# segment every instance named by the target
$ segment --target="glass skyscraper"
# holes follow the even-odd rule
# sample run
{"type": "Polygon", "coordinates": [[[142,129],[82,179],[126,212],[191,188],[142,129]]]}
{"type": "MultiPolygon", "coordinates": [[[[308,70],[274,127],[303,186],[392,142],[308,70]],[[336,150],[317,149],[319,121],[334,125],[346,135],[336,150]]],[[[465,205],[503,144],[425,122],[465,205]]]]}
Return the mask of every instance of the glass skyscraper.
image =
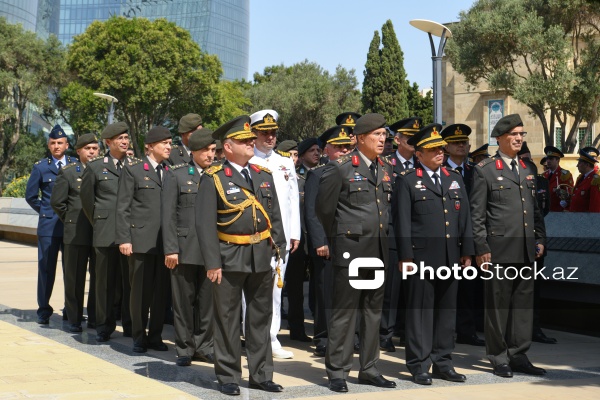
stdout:
{"type": "Polygon", "coordinates": [[[224,73],[223,78],[228,80],[243,79],[247,78],[248,70],[249,36],[249,0],[60,0],[60,24],[57,37],[65,45],[71,43],[73,37],[85,31],[88,25],[95,20],[104,21],[114,14],[129,18],[144,17],[151,20],[162,17],[189,31],[193,39],[204,52],[217,55],[221,61],[224,73]]]}

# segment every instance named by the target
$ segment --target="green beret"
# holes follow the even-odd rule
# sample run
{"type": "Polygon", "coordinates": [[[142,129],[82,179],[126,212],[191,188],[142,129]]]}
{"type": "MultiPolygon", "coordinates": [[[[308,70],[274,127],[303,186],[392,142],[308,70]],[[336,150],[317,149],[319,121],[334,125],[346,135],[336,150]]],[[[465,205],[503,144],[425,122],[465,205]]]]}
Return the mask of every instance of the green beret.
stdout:
{"type": "Polygon", "coordinates": [[[369,133],[377,129],[382,128],[386,125],[386,121],[384,116],[380,114],[376,113],[369,113],[360,117],[356,123],[353,131],[354,135],[358,135],[365,134],[369,133]]]}
{"type": "Polygon", "coordinates": [[[318,145],[318,139],[313,137],[314,138],[308,138],[302,141],[298,146],[298,155],[300,156],[310,149],[313,145],[318,145]]]}
{"type": "Polygon", "coordinates": [[[216,150],[219,151],[217,150],[222,150],[223,148],[222,142],[220,140],[216,140],[216,150]]]}
{"type": "Polygon", "coordinates": [[[282,142],[277,146],[277,150],[288,152],[291,150],[298,150],[298,144],[296,141],[292,140],[286,140],[282,142]]]}
{"type": "Polygon", "coordinates": [[[97,143],[97,139],[95,135],[96,134],[90,133],[83,135],[79,137],[76,143],[75,148],[76,150],[82,148],[91,143],[97,143]]]}
{"type": "Polygon", "coordinates": [[[149,130],[145,137],[144,143],[147,144],[158,142],[167,139],[171,139],[171,134],[169,130],[163,126],[155,126],[149,130]]]}
{"type": "Polygon", "coordinates": [[[200,115],[192,113],[189,113],[182,117],[179,122],[178,129],[178,133],[185,133],[195,131],[200,124],[201,126],[202,120],[200,115]]]}
{"type": "Polygon", "coordinates": [[[128,125],[124,122],[120,121],[122,122],[117,122],[109,125],[102,131],[101,135],[101,139],[112,139],[112,138],[121,134],[129,132],[128,131],[128,125]]]}
{"type": "Polygon", "coordinates": [[[523,126],[523,123],[521,119],[519,114],[512,114],[505,116],[498,121],[495,126],[491,133],[491,137],[498,137],[508,132],[512,129],[518,126],[523,126]]]}
{"type": "Polygon", "coordinates": [[[218,140],[224,141],[229,138],[241,140],[246,139],[252,138],[252,139],[256,138],[256,134],[251,131],[250,124],[250,117],[246,115],[242,115],[231,120],[225,123],[216,129],[213,133],[212,137],[218,140]]]}
{"type": "Polygon", "coordinates": [[[213,131],[208,128],[202,128],[195,131],[191,134],[188,144],[189,149],[192,151],[200,150],[210,145],[215,143],[217,141],[212,137],[213,131]]]}

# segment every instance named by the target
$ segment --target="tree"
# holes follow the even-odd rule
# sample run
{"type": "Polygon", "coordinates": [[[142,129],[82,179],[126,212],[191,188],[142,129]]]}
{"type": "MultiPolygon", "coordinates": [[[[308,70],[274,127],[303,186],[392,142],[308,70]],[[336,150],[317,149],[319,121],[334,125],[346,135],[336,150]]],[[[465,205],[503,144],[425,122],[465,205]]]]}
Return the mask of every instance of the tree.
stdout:
{"type": "Polygon", "coordinates": [[[385,116],[388,121],[396,121],[409,116],[409,111],[407,95],[409,88],[403,63],[404,63],[403,54],[394,30],[392,22],[388,19],[382,27],[381,49],[379,49],[379,35],[376,30],[370,45],[364,74],[362,103],[364,112],[376,112],[385,116]]]}
{"type": "Polygon", "coordinates": [[[335,116],[344,111],[357,111],[360,106],[360,94],[356,88],[358,84],[353,70],[347,71],[339,65],[333,75],[315,63],[306,60],[290,67],[276,66],[266,68],[263,75],[255,74],[254,83],[245,93],[253,106],[251,112],[263,109],[275,109],[279,114],[280,133],[278,140],[292,139],[300,141],[306,138],[317,136],[335,124],[335,116]]]}
{"type": "MultiPolygon", "coordinates": [[[[137,154],[141,154],[140,145],[147,130],[154,125],[175,125],[181,116],[190,112],[198,113],[208,122],[218,113],[223,101],[218,85],[222,70],[220,62],[216,56],[204,54],[192,38],[188,31],[165,19],[158,19],[152,22],[144,18],[113,17],[103,22],[93,22],[83,34],[76,36],[69,50],[67,61],[70,72],[77,77],[77,83],[88,90],[111,94],[119,100],[115,107],[116,119],[123,119],[129,126],[134,148],[137,154]]],[[[63,101],[68,102],[69,95],[63,101]]]]}
{"type": "Polygon", "coordinates": [[[598,67],[599,49],[597,42],[600,30],[597,22],[600,16],[600,7],[598,3],[584,0],[563,1],[559,0],[478,0],[469,11],[460,13],[460,22],[452,27],[453,40],[449,41],[446,52],[455,70],[464,76],[468,84],[477,85],[481,82],[486,82],[492,91],[503,92],[529,107],[531,111],[540,121],[544,131],[545,142],[552,145],[556,120],[566,133],[567,116],[571,116],[573,123],[560,144],[565,152],[573,152],[576,144],[576,134],[581,121],[587,120],[589,129],[598,117],[597,110],[600,97],[600,75],[598,67]]]}
{"type": "Polygon", "coordinates": [[[407,95],[408,112],[410,116],[418,117],[422,118],[424,125],[433,123],[433,103],[432,92],[430,91],[424,96],[422,96],[417,83],[413,83],[412,87],[408,81],[407,81],[408,90],[407,95]]]}
{"type": "Polygon", "coordinates": [[[35,33],[24,30],[21,25],[9,24],[3,16],[0,20],[0,145],[2,149],[0,156],[0,191],[3,186],[5,178],[14,161],[17,144],[27,130],[25,118],[27,109],[34,110],[44,113],[51,113],[53,106],[49,94],[64,74],[65,66],[64,60],[65,50],[55,36],[51,36],[45,41],[37,37],[35,33]]]}

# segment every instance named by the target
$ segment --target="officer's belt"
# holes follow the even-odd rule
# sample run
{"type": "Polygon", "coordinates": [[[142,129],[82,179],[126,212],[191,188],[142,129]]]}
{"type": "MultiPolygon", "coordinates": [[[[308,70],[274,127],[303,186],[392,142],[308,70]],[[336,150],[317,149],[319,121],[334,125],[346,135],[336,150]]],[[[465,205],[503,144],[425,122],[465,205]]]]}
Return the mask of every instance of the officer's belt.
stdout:
{"type": "MultiPolygon", "coordinates": [[[[231,243],[236,244],[255,244],[251,237],[257,234],[250,235],[248,234],[242,235],[228,234],[218,231],[217,234],[220,240],[231,243]]],[[[270,231],[271,230],[267,229],[259,233],[261,241],[271,237],[270,231]]]]}

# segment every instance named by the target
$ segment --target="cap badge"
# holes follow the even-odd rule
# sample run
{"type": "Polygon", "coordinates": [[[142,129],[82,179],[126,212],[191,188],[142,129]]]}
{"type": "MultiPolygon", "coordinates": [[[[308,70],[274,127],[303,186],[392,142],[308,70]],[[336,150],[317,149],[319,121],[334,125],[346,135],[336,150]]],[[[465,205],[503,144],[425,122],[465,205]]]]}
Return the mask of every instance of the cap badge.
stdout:
{"type": "Polygon", "coordinates": [[[346,120],[346,123],[349,124],[355,124],[355,122],[353,118],[351,117],[353,116],[348,116],[346,120]]]}
{"type": "Polygon", "coordinates": [[[420,127],[419,121],[417,120],[416,119],[412,127],[415,129],[419,129],[420,127]]]}
{"type": "Polygon", "coordinates": [[[432,134],[431,132],[431,137],[439,137],[440,135],[438,131],[437,133],[437,127],[434,126],[433,129],[432,134]]]}
{"type": "Polygon", "coordinates": [[[344,129],[345,128],[341,128],[340,132],[338,136],[340,138],[346,138],[348,136],[344,129]]]}
{"type": "Polygon", "coordinates": [[[462,135],[463,133],[461,129],[459,128],[461,127],[457,127],[456,131],[455,132],[456,135],[462,135]]]}
{"type": "Polygon", "coordinates": [[[265,124],[270,124],[274,123],[274,119],[270,114],[266,114],[263,120],[265,124]]]}
{"type": "Polygon", "coordinates": [[[244,125],[244,129],[245,131],[249,131],[251,130],[250,128],[250,124],[246,122],[244,125]]]}

